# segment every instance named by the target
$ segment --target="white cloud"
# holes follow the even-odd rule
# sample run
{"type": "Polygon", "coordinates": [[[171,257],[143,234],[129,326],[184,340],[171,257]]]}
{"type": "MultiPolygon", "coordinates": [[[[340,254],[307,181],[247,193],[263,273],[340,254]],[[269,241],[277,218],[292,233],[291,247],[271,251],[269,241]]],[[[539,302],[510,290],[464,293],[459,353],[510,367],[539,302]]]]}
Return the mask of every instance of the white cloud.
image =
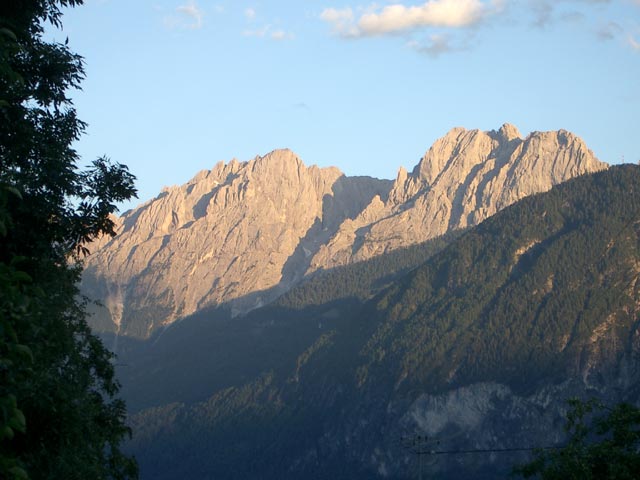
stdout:
{"type": "Polygon", "coordinates": [[[248,20],[252,20],[255,19],[257,13],[255,9],[251,8],[246,8],[244,11],[244,15],[248,20]]]}
{"type": "Polygon", "coordinates": [[[188,3],[177,7],[174,14],[166,16],[164,19],[165,26],[169,28],[198,29],[202,28],[204,15],[202,10],[196,4],[195,0],[193,0],[188,3]]]}
{"type": "MultiPolygon", "coordinates": [[[[425,0],[380,0],[366,7],[353,5],[342,8],[325,8],[318,17],[329,25],[333,34],[346,38],[393,36],[404,39],[407,47],[432,57],[453,52],[473,49],[484,27],[499,22],[498,17],[503,17],[502,23],[530,22],[535,26],[542,28],[554,27],[559,24],[569,25],[573,28],[587,29],[601,41],[624,40],[635,50],[640,50],[640,36],[634,31],[635,36],[625,34],[618,18],[612,17],[613,9],[616,4],[613,0],[425,0]]],[[[628,4],[640,6],[640,0],[623,0],[628,4]]]]}
{"type": "Polygon", "coordinates": [[[373,36],[398,33],[419,28],[437,27],[452,28],[461,28],[473,26],[481,22],[490,14],[501,10],[505,4],[504,0],[496,0],[489,2],[484,2],[480,0],[429,0],[420,6],[406,6],[402,4],[394,4],[379,8],[374,6],[370,11],[364,13],[356,20],[353,10],[349,8],[339,10],[330,8],[324,10],[319,17],[333,26],[334,33],[349,37],[373,36]]]}
{"type": "Polygon", "coordinates": [[[478,0],[431,0],[420,6],[407,7],[400,4],[391,5],[383,8],[380,13],[371,13],[363,15],[358,22],[359,30],[365,35],[377,35],[413,29],[419,27],[462,27],[471,25],[481,21],[487,6],[478,0]]]}

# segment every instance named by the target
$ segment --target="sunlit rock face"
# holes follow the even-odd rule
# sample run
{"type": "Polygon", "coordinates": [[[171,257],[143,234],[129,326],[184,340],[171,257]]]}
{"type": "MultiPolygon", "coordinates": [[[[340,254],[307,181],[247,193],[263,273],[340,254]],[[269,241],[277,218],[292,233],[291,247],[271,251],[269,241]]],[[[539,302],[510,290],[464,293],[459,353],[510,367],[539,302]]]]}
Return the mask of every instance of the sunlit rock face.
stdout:
{"type": "Polygon", "coordinates": [[[505,124],[497,131],[485,132],[454,127],[447,135],[435,142],[411,173],[401,168],[386,202],[376,197],[356,219],[345,221],[337,233],[316,255],[311,264],[312,268],[326,268],[379,255],[396,248],[414,244],[443,234],[451,230],[473,226],[504,208],[529,195],[547,191],[557,184],[574,177],[604,169],[607,165],[597,159],[580,138],[564,130],[549,132],[533,132],[524,140],[514,125],[505,124]]]}
{"type": "Polygon", "coordinates": [[[312,272],[365,259],[442,235],[451,230],[472,226],[527,195],[549,190],[552,186],[576,176],[606,168],[585,145],[581,139],[566,131],[532,133],[524,140],[514,126],[505,125],[496,131],[453,129],[431,147],[411,173],[401,168],[395,181],[373,179],[369,177],[346,177],[336,168],[307,167],[291,150],[278,150],[246,162],[218,163],[211,171],[202,171],[184,185],[167,188],[157,197],[117,219],[119,235],[113,239],[103,239],[92,246],[82,283],[82,292],[102,302],[105,308],[97,308],[93,320],[93,328],[146,338],[155,329],[202,309],[224,303],[239,314],[268,303],[312,272]]]}
{"type": "Polygon", "coordinates": [[[231,301],[238,311],[246,311],[270,301],[298,281],[305,273],[312,257],[345,219],[356,216],[377,196],[386,198],[392,182],[367,177],[347,178],[336,168],[307,167],[291,150],[278,150],[248,162],[219,163],[210,171],[202,171],[185,185],[167,188],[156,198],[125,214],[118,221],[118,237],[93,246],[94,252],[87,262],[82,288],[91,297],[100,299],[107,309],[96,316],[102,327],[145,338],[154,329],[205,307],[231,301]]]}

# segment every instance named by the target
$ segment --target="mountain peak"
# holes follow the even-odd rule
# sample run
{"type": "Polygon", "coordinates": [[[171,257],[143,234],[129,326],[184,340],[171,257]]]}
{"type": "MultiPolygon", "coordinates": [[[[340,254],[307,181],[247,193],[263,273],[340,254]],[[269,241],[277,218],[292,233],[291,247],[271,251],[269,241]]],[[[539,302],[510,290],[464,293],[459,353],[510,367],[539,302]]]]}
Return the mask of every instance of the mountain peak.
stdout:
{"type": "Polygon", "coordinates": [[[427,185],[432,185],[444,171],[452,167],[452,161],[477,156],[472,154],[471,157],[467,152],[479,151],[480,152],[492,148],[492,140],[488,134],[476,129],[472,130],[468,130],[462,127],[454,127],[444,136],[439,139],[432,145],[414,170],[412,175],[427,185]]]}
{"type": "Polygon", "coordinates": [[[276,149],[263,156],[256,156],[253,161],[247,162],[250,164],[259,165],[265,168],[286,168],[284,167],[293,168],[299,168],[305,166],[299,157],[292,150],[284,148],[286,149],[276,149]]]}
{"type": "Polygon", "coordinates": [[[508,141],[515,139],[522,139],[522,136],[517,127],[508,123],[504,123],[498,132],[501,137],[508,141]]]}
{"type": "Polygon", "coordinates": [[[298,155],[289,148],[282,148],[280,149],[275,149],[263,156],[256,156],[255,160],[270,161],[276,161],[291,162],[297,164],[302,163],[302,162],[298,155]]]}

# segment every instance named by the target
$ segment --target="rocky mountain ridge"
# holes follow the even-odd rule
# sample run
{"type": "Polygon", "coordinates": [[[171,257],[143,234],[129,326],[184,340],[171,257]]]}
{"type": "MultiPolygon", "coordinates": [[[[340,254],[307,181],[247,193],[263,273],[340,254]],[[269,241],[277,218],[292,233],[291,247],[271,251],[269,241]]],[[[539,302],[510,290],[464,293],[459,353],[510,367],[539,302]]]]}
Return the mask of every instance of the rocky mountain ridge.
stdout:
{"type": "Polygon", "coordinates": [[[308,167],[290,150],[279,150],[247,162],[220,162],[210,171],[202,171],[184,185],[165,189],[158,197],[123,215],[119,220],[119,236],[94,245],[83,276],[82,292],[102,301],[106,308],[96,314],[94,325],[98,330],[114,331],[137,337],[147,337],[155,329],[207,307],[227,303],[237,312],[245,312],[269,302],[313,272],[365,259],[433,238],[453,230],[472,226],[525,196],[549,190],[552,186],[576,176],[606,168],[606,164],[598,161],[581,139],[566,131],[534,132],[523,139],[515,127],[505,124],[497,131],[485,132],[455,128],[433,145],[411,173],[401,168],[395,182],[367,177],[345,177],[337,168],[308,167]]]}
{"type": "Polygon", "coordinates": [[[356,219],[345,221],[336,235],[320,250],[311,263],[312,268],[325,268],[372,257],[400,247],[418,243],[453,230],[473,226],[506,207],[531,194],[547,191],[553,186],[574,177],[605,168],[595,157],[580,138],[564,130],[549,132],[533,132],[524,139],[514,125],[505,124],[497,131],[486,132],[454,128],[445,136],[435,142],[411,173],[401,167],[387,200],[376,197],[356,219]]]}

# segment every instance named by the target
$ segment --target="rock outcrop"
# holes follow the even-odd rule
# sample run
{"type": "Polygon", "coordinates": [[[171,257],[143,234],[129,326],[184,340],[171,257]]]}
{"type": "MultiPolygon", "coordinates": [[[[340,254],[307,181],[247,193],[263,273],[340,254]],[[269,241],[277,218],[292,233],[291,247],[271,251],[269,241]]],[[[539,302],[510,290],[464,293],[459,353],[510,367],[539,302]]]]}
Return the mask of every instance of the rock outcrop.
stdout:
{"type": "Polygon", "coordinates": [[[94,244],[83,278],[82,291],[106,306],[94,316],[94,328],[145,338],[156,328],[207,307],[227,303],[237,312],[245,312],[271,301],[313,271],[350,263],[433,238],[455,229],[472,226],[527,195],[549,190],[552,186],[573,177],[606,168],[585,145],[581,139],[566,131],[535,132],[523,139],[515,127],[506,124],[497,131],[486,132],[456,128],[434,144],[410,174],[401,167],[395,182],[367,177],[345,177],[337,168],[308,167],[290,150],[279,150],[247,162],[218,163],[213,170],[201,172],[185,185],[165,189],[159,196],[118,218],[119,236],[94,244]]]}
{"type": "Polygon", "coordinates": [[[606,168],[606,164],[599,162],[580,138],[564,130],[549,132],[533,132],[523,140],[516,127],[505,123],[498,131],[485,132],[455,128],[433,145],[410,174],[401,168],[386,202],[376,197],[357,218],[346,220],[328,244],[322,247],[311,263],[311,269],[327,268],[380,255],[390,250],[424,241],[441,235],[450,230],[474,226],[500,210],[531,194],[547,191],[557,184],[574,177],[606,168]]]}

